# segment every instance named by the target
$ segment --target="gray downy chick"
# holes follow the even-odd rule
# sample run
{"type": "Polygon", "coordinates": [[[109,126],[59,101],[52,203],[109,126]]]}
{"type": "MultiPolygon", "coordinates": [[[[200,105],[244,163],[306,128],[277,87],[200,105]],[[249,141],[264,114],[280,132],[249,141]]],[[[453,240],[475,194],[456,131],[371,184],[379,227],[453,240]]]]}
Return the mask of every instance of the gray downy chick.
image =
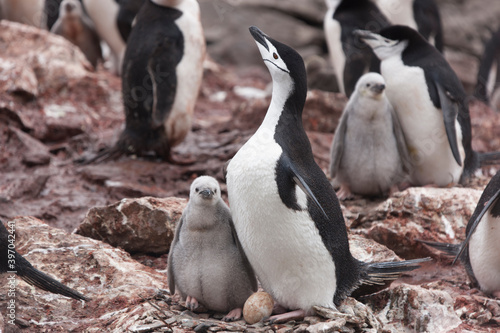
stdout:
{"type": "Polygon", "coordinates": [[[337,195],[340,200],[351,198],[353,193],[365,196],[377,196],[386,195],[393,191],[397,190],[397,184],[403,181],[411,166],[404,135],[396,114],[385,94],[385,83],[383,77],[376,73],[367,73],[358,80],[355,90],[348,102],[337,127],[331,149],[330,177],[341,185],[337,195]]]}
{"type": "Polygon", "coordinates": [[[246,300],[257,288],[257,281],[253,271],[239,243],[233,224],[229,208],[222,199],[219,184],[214,178],[207,176],[201,176],[194,180],[191,186],[189,201],[176,228],[175,234],[168,259],[168,281],[170,290],[172,294],[177,290],[186,303],[186,307],[192,310],[196,310],[200,303],[206,308],[217,312],[228,313],[222,320],[229,321],[241,318],[242,308],[246,300]]]}
{"type": "Polygon", "coordinates": [[[99,60],[102,59],[102,52],[100,44],[100,39],[96,32],[92,22],[83,11],[81,2],[77,0],[63,0],[59,8],[59,17],[51,29],[52,33],[62,36],[74,44],[79,47],[93,67],[96,68],[99,60]]]}

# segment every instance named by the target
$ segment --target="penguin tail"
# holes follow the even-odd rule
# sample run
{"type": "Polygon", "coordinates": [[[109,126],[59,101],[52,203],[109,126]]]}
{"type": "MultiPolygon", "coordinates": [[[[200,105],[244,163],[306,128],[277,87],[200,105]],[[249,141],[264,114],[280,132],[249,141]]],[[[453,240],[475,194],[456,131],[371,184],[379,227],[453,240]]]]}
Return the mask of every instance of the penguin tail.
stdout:
{"type": "Polygon", "coordinates": [[[428,241],[420,240],[417,239],[418,242],[422,243],[438,250],[447,254],[448,255],[452,256],[456,256],[459,252],[461,244],[455,244],[436,242],[432,242],[428,241]]]}
{"type": "Polygon", "coordinates": [[[30,284],[41,289],[49,292],[58,294],[78,300],[90,301],[91,300],[80,293],[72,289],[61,283],[44,273],[34,268],[26,259],[23,260],[18,257],[17,260],[19,264],[17,266],[17,275],[25,281],[30,284]]]}
{"type": "Polygon", "coordinates": [[[486,153],[479,153],[479,159],[480,165],[481,167],[485,166],[496,165],[500,164],[500,152],[488,152],[486,153]]]}
{"type": "Polygon", "coordinates": [[[411,271],[421,267],[420,264],[432,260],[431,258],[420,258],[422,259],[417,259],[400,261],[388,262],[366,263],[365,269],[366,268],[364,276],[361,280],[361,284],[374,285],[384,285],[386,281],[394,280],[400,277],[402,273],[411,271]]]}

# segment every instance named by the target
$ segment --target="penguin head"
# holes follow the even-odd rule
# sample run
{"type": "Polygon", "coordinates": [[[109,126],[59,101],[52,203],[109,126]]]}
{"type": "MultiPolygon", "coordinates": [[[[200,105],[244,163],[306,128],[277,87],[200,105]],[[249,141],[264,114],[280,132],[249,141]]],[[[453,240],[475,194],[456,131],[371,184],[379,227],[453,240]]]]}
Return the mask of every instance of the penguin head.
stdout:
{"type": "Polygon", "coordinates": [[[370,72],[365,74],[357,81],[355,91],[363,97],[366,97],[378,100],[384,96],[385,86],[385,81],[381,75],[377,73],[370,72]]]}
{"type": "Polygon", "coordinates": [[[60,5],[60,15],[61,17],[68,16],[73,16],[78,17],[82,15],[82,8],[81,3],[77,0],[63,0],[60,5]]]}
{"type": "Polygon", "coordinates": [[[354,35],[358,36],[363,42],[370,46],[379,59],[383,61],[394,56],[400,56],[407,47],[410,41],[414,39],[414,33],[419,34],[414,30],[405,26],[391,26],[380,31],[380,34],[365,30],[355,30],[354,35]]]}
{"type": "Polygon", "coordinates": [[[305,85],[307,80],[304,63],[302,57],[292,48],[273,39],[268,36],[255,26],[249,28],[251,34],[255,40],[264,61],[272,77],[274,82],[279,82],[282,86],[295,85],[305,85]]]}
{"type": "Polygon", "coordinates": [[[200,176],[193,181],[190,188],[190,201],[192,201],[196,204],[211,205],[217,203],[221,196],[220,186],[215,178],[208,176],[200,176]]]}

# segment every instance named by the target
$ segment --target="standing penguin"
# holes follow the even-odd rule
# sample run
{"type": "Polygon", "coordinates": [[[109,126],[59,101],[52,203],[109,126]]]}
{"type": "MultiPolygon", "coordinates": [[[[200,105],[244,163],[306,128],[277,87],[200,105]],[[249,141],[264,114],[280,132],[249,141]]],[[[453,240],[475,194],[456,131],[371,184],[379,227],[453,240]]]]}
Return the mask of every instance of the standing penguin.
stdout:
{"type": "Polygon", "coordinates": [[[71,41],[74,45],[78,46],[95,69],[99,60],[102,59],[102,53],[100,45],[100,40],[91,21],[83,12],[81,3],[77,0],[62,0],[60,7],[60,15],[50,31],[71,41]]]}
{"type": "Polygon", "coordinates": [[[9,246],[14,238],[9,232],[2,222],[0,220],[0,274],[9,272],[13,272],[28,283],[41,289],[53,293],[58,294],[78,300],[84,300],[88,301],[89,299],[80,293],[66,286],[44,273],[33,267],[31,263],[27,260],[14,249],[9,246]]]}
{"type": "Polygon", "coordinates": [[[330,176],[338,181],[342,185],[337,193],[338,198],[342,200],[353,197],[351,191],[357,194],[369,196],[387,195],[389,191],[397,190],[397,184],[404,180],[405,175],[410,171],[411,165],[403,133],[397,116],[385,95],[385,83],[383,77],[376,73],[367,73],[360,78],[354,92],[344,110],[337,127],[331,149],[330,176]]]}
{"type": "Polygon", "coordinates": [[[439,249],[455,256],[454,264],[459,259],[463,262],[470,279],[474,286],[495,297],[500,297],[500,189],[500,172],[497,172],[486,187],[478,202],[477,206],[466,227],[466,238],[464,242],[460,244],[452,244],[429,242],[422,242],[426,244],[439,249]]]}
{"type": "Polygon", "coordinates": [[[471,149],[471,125],[466,93],[457,76],[440,52],[430,44],[416,31],[406,26],[391,26],[376,34],[369,31],[356,31],[357,35],[372,48],[381,61],[381,72],[386,82],[386,95],[396,111],[404,132],[413,166],[409,181],[414,185],[434,184],[438,186],[461,183],[470,176],[482,164],[499,161],[500,153],[479,154],[471,149]]]}
{"type": "Polygon", "coordinates": [[[326,0],[328,9],[324,19],[324,30],[331,61],[335,71],[340,91],[349,97],[354,90],[357,80],[365,73],[371,71],[379,72],[379,63],[373,52],[360,41],[357,37],[353,35],[353,31],[357,29],[366,29],[372,31],[377,32],[381,29],[390,25],[387,19],[373,2],[369,0],[326,0]]]}
{"type": "Polygon", "coordinates": [[[434,0],[376,0],[377,5],[384,14],[393,25],[406,25],[416,30],[442,53],[444,44],[442,26],[439,9],[434,0]]]}
{"type": "Polygon", "coordinates": [[[230,211],[222,199],[219,184],[214,178],[207,176],[202,176],[195,179],[191,185],[189,201],[176,228],[175,235],[168,258],[168,278],[169,288],[172,294],[178,289],[188,308],[195,310],[200,303],[208,309],[220,312],[229,312],[223,319],[227,321],[237,320],[241,317],[243,305],[248,297],[257,290],[257,281],[235,233],[230,211]]]}
{"type": "Polygon", "coordinates": [[[385,263],[364,263],[357,260],[350,253],[346,227],[336,195],[326,176],[314,160],[310,144],[302,124],[302,114],[307,92],[306,74],[303,60],[295,50],[269,37],[254,26],[249,29],[273,78],[273,89],[271,103],[262,124],[257,131],[240,149],[228,164],[226,176],[229,201],[236,231],[242,246],[264,289],[274,297],[281,306],[295,311],[272,317],[275,322],[311,313],[315,305],[333,308],[362,283],[379,283],[378,279],[393,278],[401,272],[415,269],[421,260],[385,263]]]}
{"type": "Polygon", "coordinates": [[[171,148],[180,143],[191,129],[191,120],[203,73],[203,62],[205,55],[205,41],[200,19],[199,5],[196,0],[146,0],[136,18],[136,23],[129,37],[122,70],[122,89],[126,119],[125,128],[114,147],[97,155],[92,161],[98,161],[116,157],[125,153],[143,156],[153,152],[160,158],[171,162],[175,162],[171,157],[171,148]]]}
{"type": "Polygon", "coordinates": [[[492,106],[496,108],[497,106],[496,100],[498,99],[498,88],[500,88],[500,29],[494,33],[490,39],[485,45],[484,53],[481,60],[477,76],[477,83],[474,92],[474,96],[480,100],[488,104],[491,102],[492,106]]]}

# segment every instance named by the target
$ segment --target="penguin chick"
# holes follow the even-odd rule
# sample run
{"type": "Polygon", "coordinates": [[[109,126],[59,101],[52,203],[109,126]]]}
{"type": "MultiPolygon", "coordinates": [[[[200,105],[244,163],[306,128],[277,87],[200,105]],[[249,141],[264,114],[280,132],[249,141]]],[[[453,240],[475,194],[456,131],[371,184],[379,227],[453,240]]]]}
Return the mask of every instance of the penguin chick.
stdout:
{"type": "Polygon", "coordinates": [[[354,33],[372,48],[381,61],[381,73],[386,83],[386,95],[396,111],[404,133],[413,165],[409,180],[413,185],[420,186],[431,184],[439,186],[446,186],[465,182],[479,166],[500,162],[500,153],[496,152],[479,154],[472,149],[471,126],[467,95],[459,79],[442,54],[416,31],[406,26],[392,26],[381,30],[380,34],[358,30],[354,33]]]}
{"type": "Polygon", "coordinates": [[[96,68],[99,60],[102,59],[102,52],[100,44],[100,39],[95,30],[92,21],[83,12],[81,2],[77,0],[63,0],[59,8],[59,17],[52,27],[51,32],[67,39],[75,45],[79,47],[93,67],[96,68]]]}
{"type": "Polygon", "coordinates": [[[460,244],[451,244],[434,242],[420,241],[426,244],[445,252],[456,257],[453,264],[459,259],[464,265],[471,281],[474,286],[486,293],[500,298],[500,189],[500,170],[489,182],[480,198],[476,208],[467,225],[466,230],[466,239],[460,244]]]}
{"type": "Polygon", "coordinates": [[[382,76],[376,73],[367,73],[360,78],[356,85],[355,90],[344,110],[335,133],[331,149],[330,177],[335,178],[342,185],[337,193],[339,200],[351,198],[353,193],[368,196],[388,195],[389,190],[397,190],[397,183],[401,182],[409,171],[411,166],[410,160],[401,126],[392,106],[385,95],[385,82],[382,76]]]}
{"type": "Polygon", "coordinates": [[[9,240],[12,240],[13,235],[10,234],[2,222],[0,220],[0,273],[13,272],[18,276],[28,283],[43,290],[53,293],[58,294],[78,300],[83,300],[88,301],[89,299],[80,293],[66,286],[44,273],[33,267],[31,263],[27,260],[15,250],[9,247],[9,240]]]}
{"type": "Polygon", "coordinates": [[[311,314],[315,305],[333,308],[362,283],[379,283],[385,279],[396,279],[401,272],[414,270],[422,260],[396,262],[364,263],[354,258],[350,252],[346,227],[339,202],[332,187],[323,171],[315,162],[310,143],[302,123],[302,115],[307,93],[307,81],[304,63],[300,55],[290,47],[271,38],[254,26],[249,29],[273,80],[272,98],[264,120],[256,132],[239,150],[229,163],[226,175],[229,200],[235,228],[242,246],[263,288],[283,307],[294,311],[271,317],[272,321],[285,321],[291,318],[311,314]]]}
{"type": "Polygon", "coordinates": [[[207,176],[201,176],[194,180],[190,188],[190,194],[189,201],[176,228],[175,234],[168,259],[168,278],[169,288],[172,294],[177,290],[186,302],[186,306],[192,310],[196,310],[199,302],[208,309],[219,312],[230,312],[222,319],[226,321],[238,320],[241,316],[243,305],[248,297],[257,290],[257,281],[252,268],[240,246],[233,224],[229,208],[222,199],[219,184],[214,178],[207,176]]]}

